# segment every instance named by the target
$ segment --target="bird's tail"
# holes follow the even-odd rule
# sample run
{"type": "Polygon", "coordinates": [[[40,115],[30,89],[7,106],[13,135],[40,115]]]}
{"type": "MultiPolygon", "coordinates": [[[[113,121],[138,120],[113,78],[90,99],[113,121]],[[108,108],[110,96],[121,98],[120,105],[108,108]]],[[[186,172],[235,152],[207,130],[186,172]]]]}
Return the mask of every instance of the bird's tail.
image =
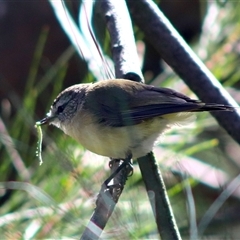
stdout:
{"type": "Polygon", "coordinates": [[[229,105],[220,104],[212,103],[200,103],[199,106],[200,104],[199,108],[191,110],[193,112],[210,111],[234,111],[235,109],[236,108],[229,105]]]}

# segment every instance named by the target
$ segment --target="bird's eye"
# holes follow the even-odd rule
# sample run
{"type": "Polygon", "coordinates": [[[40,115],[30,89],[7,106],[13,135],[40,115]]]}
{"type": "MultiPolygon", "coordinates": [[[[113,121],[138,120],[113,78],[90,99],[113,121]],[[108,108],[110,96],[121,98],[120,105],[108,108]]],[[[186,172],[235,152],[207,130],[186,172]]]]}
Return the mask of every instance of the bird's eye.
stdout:
{"type": "Polygon", "coordinates": [[[57,111],[59,113],[63,112],[64,108],[64,106],[60,105],[62,106],[58,106],[57,111]]]}

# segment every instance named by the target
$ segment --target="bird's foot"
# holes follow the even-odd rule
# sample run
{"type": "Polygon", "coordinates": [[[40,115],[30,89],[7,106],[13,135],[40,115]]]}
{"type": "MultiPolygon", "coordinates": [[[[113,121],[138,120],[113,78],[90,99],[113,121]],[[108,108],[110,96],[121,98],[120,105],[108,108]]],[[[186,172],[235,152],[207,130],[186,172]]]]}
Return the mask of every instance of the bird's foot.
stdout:
{"type": "Polygon", "coordinates": [[[127,178],[133,175],[133,168],[131,160],[132,159],[132,155],[130,152],[126,157],[125,159],[111,159],[111,161],[109,163],[109,167],[112,169],[116,161],[118,162],[123,161],[121,165],[117,167],[117,169],[106,179],[104,183],[107,188],[123,188],[124,185],[127,178]],[[111,185],[108,184],[121,172],[120,178],[118,179],[119,181],[118,183],[111,185]],[[123,180],[123,181],[120,180],[124,179],[123,180]]]}

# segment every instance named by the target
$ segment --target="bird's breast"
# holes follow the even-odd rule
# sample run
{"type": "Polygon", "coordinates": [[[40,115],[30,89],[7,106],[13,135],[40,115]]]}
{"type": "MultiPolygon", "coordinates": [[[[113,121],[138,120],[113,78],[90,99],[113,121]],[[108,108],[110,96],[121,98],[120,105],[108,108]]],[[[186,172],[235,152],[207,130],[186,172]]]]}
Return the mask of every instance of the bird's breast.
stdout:
{"type": "Polygon", "coordinates": [[[130,126],[116,127],[108,126],[101,124],[94,120],[94,117],[89,114],[82,114],[80,119],[77,115],[73,120],[72,124],[68,124],[68,126],[65,126],[64,132],[69,135],[75,139],[83,146],[87,149],[97,154],[114,158],[120,158],[124,159],[129,151],[131,152],[134,158],[140,157],[145,155],[152,150],[154,143],[163,130],[167,127],[167,122],[163,119],[159,118],[155,118],[135,125],[130,126]]]}

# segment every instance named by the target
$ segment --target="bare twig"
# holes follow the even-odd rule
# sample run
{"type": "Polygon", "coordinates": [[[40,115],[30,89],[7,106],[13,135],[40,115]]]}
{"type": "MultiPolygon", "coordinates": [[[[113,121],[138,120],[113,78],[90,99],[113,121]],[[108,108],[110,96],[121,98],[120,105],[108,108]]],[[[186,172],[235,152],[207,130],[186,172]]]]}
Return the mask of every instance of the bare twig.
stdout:
{"type": "MultiPolygon", "coordinates": [[[[134,76],[139,81],[141,81],[142,77],[140,68],[136,66],[137,55],[131,25],[130,17],[124,0],[114,1],[107,0],[99,2],[101,11],[106,20],[108,29],[110,33],[112,46],[112,52],[115,65],[115,73],[117,78],[123,78],[127,76],[134,76]],[[135,73],[129,74],[132,70],[135,73]]],[[[110,187],[103,184],[96,202],[96,208],[81,238],[82,239],[97,239],[99,238],[109,219],[121,194],[129,173],[129,169],[127,165],[126,168],[123,169],[114,177],[113,182],[114,186],[110,187]]],[[[111,160],[111,171],[113,174],[121,164],[121,161],[117,160],[111,160]]]]}
{"type": "Polygon", "coordinates": [[[109,32],[111,37],[111,41],[112,55],[114,61],[115,67],[115,73],[117,78],[126,78],[126,74],[132,73],[138,81],[142,81],[143,77],[138,63],[139,61],[136,49],[135,41],[133,33],[131,21],[127,7],[125,1],[121,0],[117,1],[106,0],[104,1],[99,1],[101,5],[102,10],[102,14],[104,15],[109,32]]]}
{"type": "MultiPolygon", "coordinates": [[[[111,38],[113,59],[115,63],[116,77],[119,78],[124,78],[136,81],[142,81],[142,76],[139,65],[135,63],[139,62],[138,61],[131,23],[124,1],[101,1],[101,5],[103,13],[106,19],[111,38]]],[[[171,239],[168,237],[175,237],[172,239],[180,239],[179,235],[171,209],[170,204],[162,204],[169,201],[165,190],[162,191],[165,187],[160,174],[158,171],[157,167],[153,168],[150,166],[157,166],[156,162],[152,154],[150,154],[140,159],[139,163],[147,189],[152,189],[155,199],[161,199],[161,201],[153,201],[155,202],[153,210],[156,215],[156,220],[162,239],[171,239]],[[163,215],[161,210],[163,207],[165,210],[163,215]],[[149,179],[149,175],[156,177],[149,179]]],[[[125,182],[127,175],[122,176],[122,181],[125,182]]],[[[118,198],[113,201],[116,203],[118,198]]],[[[115,209],[113,204],[113,206],[111,210],[115,209]]],[[[120,195],[116,197],[120,197],[120,195]]]]}
{"type": "Polygon", "coordinates": [[[181,239],[174,217],[169,200],[167,194],[164,182],[160,171],[155,161],[153,161],[154,158],[152,153],[150,153],[146,156],[138,159],[139,166],[144,180],[154,215],[160,235],[163,240],[167,239],[176,240],[181,239]]]}
{"type": "MultiPolygon", "coordinates": [[[[124,1],[105,1],[101,1],[101,8],[106,19],[111,38],[112,46],[112,53],[115,64],[116,78],[125,78],[137,81],[142,81],[142,76],[138,63],[131,25],[124,1]]],[[[166,192],[162,177],[157,167],[156,161],[151,153],[142,158],[138,159],[138,161],[148,193],[150,191],[149,197],[157,223],[158,229],[162,239],[181,239],[177,228],[175,222],[166,192]]],[[[90,226],[87,237],[82,236],[82,239],[97,239],[100,235],[108,220],[121,193],[114,197],[103,185],[97,202],[97,207],[90,223],[90,226]],[[94,231],[89,231],[90,228],[94,231]]],[[[120,177],[125,184],[127,175],[120,177]]],[[[118,168],[118,162],[115,162],[115,167],[118,168]]]]}
{"type": "MultiPolygon", "coordinates": [[[[136,81],[142,81],[142,76],[139,65],[137,64],[138,60],[133,34],[130,21],[129,16],[125,8],[125,3],[122,1],[101,1],[101,5],[104,15],[106,19],[111,38],[113,59],[115,63],[116,77],[119,78],[125,78],[136,81]]],[[[164,184],[160,175],[157,168],[151,168],[152,165],[156,166],[156,162],[152,154],[140,159],[144,161],[139,161],[140,167],[142,171],[145,184],[149,187],[154,190],[155,199],[162,199],[162,201],[156,201],[155,207],[160,210],[163,207],[162,202],[169,202],[168,198],[165,191],[160,190],[165,189],[164,184]],[[155,178],[149,179],[149,175],[155,176],[155,178]],[[144,164],[142,163],[149,163],[148,165],[144,164]]],[[[164,232],[171,232],[171,236],[178,236],[174,239],[179,239],[179,235],[171,209],[169,204],[163,206],[168,209],[163,213],[165,214],[160,214],[161,210],[156,212],[156,221],[159,229],[164,229],[163,232],[159,231],[163,239],[169,239],[170,234],[164,234],[164,232]],[[162,223],[166,223],[163,226],[162,223]],[[166,235],[166,238],[163,237],[166,235]]]]}
{"type": "MultiPolygon", "coordinates": [[[[106,185],[105,182],[103,183],[96,202],[96,207],[94,212],[90,220],[81,237],[82,240],[91,239],[98,239],[100,236],[108,221],[108,220],[112,214],[116,204],[121,194],[128,176],[129,174],[129,169],[125,168],[124,168],[114,177],[113,181],[114,185],[112,186],[106,185]]],[[[122,163],[122,161],[116,160],[117,161],[112,160],[111,171],[113,173],[117,170],[122,163]]]]}

